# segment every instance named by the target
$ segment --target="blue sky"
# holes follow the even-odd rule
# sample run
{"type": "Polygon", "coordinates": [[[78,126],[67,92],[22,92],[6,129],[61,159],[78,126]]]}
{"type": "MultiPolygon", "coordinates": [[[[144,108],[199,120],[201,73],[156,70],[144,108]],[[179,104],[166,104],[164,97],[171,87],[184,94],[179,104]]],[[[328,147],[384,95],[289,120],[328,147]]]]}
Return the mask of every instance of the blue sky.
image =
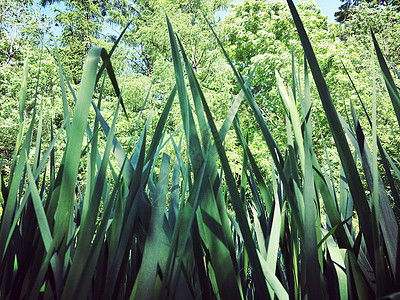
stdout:
{"type": "MultiPolygon", "coordinates": [[[[334,22],[334,14],[338,9],[338,7],[343,3],[339,0],[314,0],[316,4],[321,10],[323,15],[324,15],[328,16],[328,20],[332,22],[334,22]]],[[[219,13],[218,13],[221,18],[225,16],[228,12],[221,12],[219,13]]],[[[241,2],[244,0],[233,0],[233,3],[241,2]]],[[[295,2],[295,3],[299,1],[297,0],[293,1],[295,2]]]]}
{"type": "MultiPolygon", "coordinates": [[[[323,15],[324,15],[328,16],[328,20],[332,22],[334,22],[334,14],[338,9],[338,7],[343,3],[339,0],[314,0],[316,4],[321,10],[323,15]]],[[[54,13],[53,8],[52,6],[48,6],[42,10],[45,14],[49,16],[54,17],[54,13]]],[[[56,27],[54,28],[53,29],[53,33],[57,35],[58,37],[61,33],[61,27],[56,27]]],[[[221,12],[217,12],[217,15],[222,18],[228,14],[228,12],[226,11],[219,11],[221,12]]],[[[105,31],[110,30],[110,33],[116,34],[112,31],[111,30],[106,24],[105,29],[106,27],[105,31]]],[[[233,3],[241,2],[244,0],[232,0],[233,3]]],[[[57,3],[55,7],[59,7],[63,3],[57,3]]],[[[299,1],[300,0],[294,0],[295,3],[299,1]]]]}
{"type": "Polygon", "coordinates": [[[344,4],[339,0],[315,0],[316,5],[321,9],[323,15],[327,15],[329,21],[334,22],[334,14],[338,9],[338,7],[342,4],[344,4]]]}

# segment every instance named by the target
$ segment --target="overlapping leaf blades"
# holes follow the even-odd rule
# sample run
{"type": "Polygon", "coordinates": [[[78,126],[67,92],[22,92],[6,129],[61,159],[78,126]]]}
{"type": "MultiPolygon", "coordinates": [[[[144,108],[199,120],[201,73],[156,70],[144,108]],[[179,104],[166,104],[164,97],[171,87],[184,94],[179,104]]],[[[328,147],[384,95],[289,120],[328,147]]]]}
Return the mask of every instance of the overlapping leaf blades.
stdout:
{"type": "MultiPolygon", "coordinates": [[[[354,126],[349,126],[336,111],[304,29],[292,1],[288,1],[306,56],[304,66],[304,87],[297,79],[294,61],[292,87],[288,89],[277,71],[278,86],[287,114],[288,145],[284,156],[278,148],[250,90],[252,73],[246,83],[222,47],[241,89],[219,130],[183,47],[167,18],[176,81],[148,146],[148,121],[136,143],[131,145],[133,153],[130,158],[114,135],[120,105],[128,118],[110,58],[120,38],[109,54],[100,48],[91,49],[85,64],[80,90],[76,97],[68,82],[69,90],[77,103],[71,124],[67,103],[64,73],[59,65],[60,80],[65,122],[40,159],[42,115],[39,111],[35,151],[32,165],[29,155],[37,116],[35,103],[32,119],[23,140],[24,117],[23,112],[26,99],[26,79],[21,86],[20,107],[21,130],[17,140],[9,183],[1,190],[4,201],[0,232],[0,298],[113,299],[119,298],[142,299],[249,299],[350,298],[396,295],[399,283],[399,227],[376,167],[378,148],[380,154],[386,153],[378,141],[370,152],[356,112],[352,110],[354,126]],[[313,149],[312,137],[314,130],[308,66],[312,73],[332,131],[343,169],[340,186],[336,187],[318,161],[313,149]],[[244,98],[250,106],[272,158],[272,181],[268,182],[257,164],[241,127],[238,112],[244,98]],[[162,153],[167,121],[177,92],[184,131],[177,145],[174,131],[167,140],[175,149],[174,153],[162,153]],[[118,100],[111,127],[104,118],[100,108],[104,83],[96,87],[105,69],[115,91],[118,100]],[[232,171],[224,140],[232,126],[243,149],[242,171],[239,186],[232,171]],[[360,158],[374,200],[371,206],[364,190],[351,148],[360,158]],[[87,176],[83,196],[76,192],[78,171],[83,155],[87,155],[87,176]],[[67,147],[59,166],[54,159],[54,147],[65,126],[67,147]],[[353,202],[361,224],[357,238],[353,235],[351,222],[353,202]],[[93,127],[87,122],[91,104],[96,115],[93,127]],[[100,132],[104,132],[105,147],[101,150],[98,142],[100,132]],[[85,131],[90,142],[86,146],[87,152],[82,152],[85,131]],[[91,100],[97,90],[100,96],[97,105],[91,100]],[[110,163],[111,153],[119,166],[110,163]],[[43,174],[48,165],[51,176],[43,174]],[[352,197],[343,192],[349,187],[352,197]],[[104,65],[97,69],[101,57],[104,65]],[[172,170],[170,157],[175,158],[172,170]],[[226,196],[233,208],[229,210],[226,196]],[[321,215],[321,204],[326,216],[321,215]]],[[[379,61],[397,115],[398,93],[375,38],[373,38],[379,61]]],[[[374,138],[376,133],[376,118],[372,119],[374,138]]]]}

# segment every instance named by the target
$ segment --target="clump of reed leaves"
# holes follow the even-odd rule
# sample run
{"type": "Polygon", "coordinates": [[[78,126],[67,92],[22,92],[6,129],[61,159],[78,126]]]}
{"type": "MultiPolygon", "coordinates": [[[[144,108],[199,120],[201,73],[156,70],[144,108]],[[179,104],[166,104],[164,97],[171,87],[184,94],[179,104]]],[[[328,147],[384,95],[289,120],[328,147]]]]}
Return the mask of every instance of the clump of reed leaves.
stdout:
{"type": "MultiPolygon", "coordinates": [[[[305,52],[304,83],[294,80],[293,89],[287,89],[277,72],[277,81],[287,114],[289,143],[284,156],[277,146],[250,91],[251,76],[245,81],[221,46],[241,88],[219,130],[182,46],[168,21],[176,83],[168,99],[153,136],[147,136],[148,122],[144,127],[130,157],[114,135],[117,114],[124,103],[113,70],[110,59],[119,38],[109,54],[102,48],[91,48],[86,61],[78,94],[70,90],[76,102],[72,123],[69,117],[64,76],[60,65],[61,97],[64,103],[65,122],[58,132],[51,132],[51,144],[42,152],[42,119],[36,104],[28,128],[24,131],[24,105],[26,98],[26,67],[22,81],[20,103],[21,129],[17,140],[8,183],[2,178],[1,192],[0,265],[0,299],[298,299],[343,299],[394,298],[399,296],[400,276],[399,225],[394,214],[390,197],[399,207],[399,199],[391,169],[399,181],[399,171],[380,143],[376,133],[376,106],[375,101],[371,121],[373,146],[368,145],[354,108],[351,125],[341,117],[335,108],[309,41],[292,1],[288,1],[305,52]],[[309,75],[310,68],[323,105],[341,162],[341,177],[339,187],[316,159],[311,138],[313,131],[309,75]],[[244,100],[252,109],[272,158],[272,180],[266,183],[241,130],[238,108],[244,100]],[[232,173],[224,146],[224,138],[232,126],[243,149],[242,175],[239,187],[232,173]],[[118,99],[112,124],[105,121],[99,108],[102,98],[102,85],[100,81],[105,70],[113,85],[118,99]],[[178,98],[184,130],[182,138],[174,136],[166,137],[166,124],[173,101],[178,98]],[[84,190],[76,192],[78,171],[82,155],[87,155],[87,172],[84,190]],[[55,161],[55,147],[62,131],[66,133],[67,145],[60,162],[55,161]],[[391,189],[386,191],[377,168],[378,152],[391,189]],[[166,142],[173,143],[175,162],[163,149],[166,142]],[[107,141],[101,156],[98,143],[100,131],[104,133],[107,141]],[[368,197],[359,176],[363,171],[370,193],[368,197]],[[96,117],[93,125],[88,122],[90,105],[94,109],[96,117]],[[27,157],[31,152],[34,130],[37,136],[32,157],[27,157]],[[109,162],[112,154],[118,163],[117,169],[109,162]],[[97,103],[92,99],[96,88],[99,95],[97,103]],[[361,160],[363,170],[357,170],[356,161],[361,160]],[[245,190],[251,190],[251,198],[246,200],[245,190]],[[358,217],[358,223],[353,222],[353,208],[358,217]],[[158,160],[158,175],[153,171],[158,160]],[[228,209],[228,200],[233,210],[232,215],[228,209]],[[84,144],[85,133],[90,142],[84,144]],[[193,100],[194,112],[188,99],[193,100]]],[[[373,37],[377,56],[400,125],[400,97],[376,41],[373,37]]]]}

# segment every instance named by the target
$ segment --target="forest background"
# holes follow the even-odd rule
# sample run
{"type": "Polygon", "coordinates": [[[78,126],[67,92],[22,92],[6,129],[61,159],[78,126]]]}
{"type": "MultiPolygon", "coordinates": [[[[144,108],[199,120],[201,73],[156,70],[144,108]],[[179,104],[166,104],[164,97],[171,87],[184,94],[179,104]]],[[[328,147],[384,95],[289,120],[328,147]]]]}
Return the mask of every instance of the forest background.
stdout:
{"type": "MultiPolygon", "coordinates": [[[[112,44],[128,21],[132,23],[115,53],[114,67],[126,100],[127,110],[130,120],[137,120],[136,115],[141,115],[140,122],[144,123],[148,116],[140,110],[154,110],[152,123],[156,121],[173,83],[173,71],[164,12],[169,15],[176,32],[189,52],[190,61],[205,91],[214,115],[219,119],[226,114],[232,95],[239,93],[229,67],[213,39],[200,11],[200,5],[214,25],[229,54],[241,72],[249,74],[254,65],[258,65],[254,76],[252,90],[268,125],[274,128],[274,137],[280,147],[286,145],[286,128],[284,115],[274,73],[277,68],[285,80],[290,81],[293,51],[296,68],[301,67],[303,56],[298,37],[285,4],[279,1],[246,1],[235,3],[223,0],[193,1],[63,1],[0,1],[0,35],[1,43],[0,102],[2,106],[0,113],[0,152],[5,161],[11,160],[18,129],[18,94],[22,69],[25,58],[29,59],[29,81],[34,82],[39,62],[43,71],[38,89],[44,104],[44,128],[49,128],[51,120],[58,128],[63,122],[63,107],[59,98],[58,69],[56,62],[56,49],[58,49],[63,69],[72,87],[78,86],[85,56],[90,48],[95,45],[110,49],[112,44]],[[231,6],[229,13],[221,20],[218,12],[226,10],[231,6]],[[43,7],[54,12],[44,15],[43,7]]],[[[367,71],[361,74],[360,70],[369,70],[371,45],[368,32],[370,27],[374,30],[385,54],[395,68],[400,62],[396,42],[400,34],[399,15],[396,1],[389,5],[374,1],[345,1],[338,9],[336,18],[341,22],[330,23],[313,1],[299,1],[297,5],[333,96],[343,113],[351,100],[357,97],[343,68],[342,62],[352,77],[361,96],[371,97],[371,87],[367,71]]],[[[261,136],[255,128],[252,118],[248,112],[242,111],[241,115],[251,149],[266,173],[270,162],[261,136]]],[[[382,140],[397,147],[396,130],[391,125],[394,116],[387,109],[388,102],[382,96],[379,115],[382,119],[379,130],[384,133],[382,140]]],[[[122,143],[128,143],[139,124],[127,122],[127,118],[119,118],[116,135],[122,143]]],[[[241,160],[241,151],[236,138],[228,138],[226,147],[233,162],[241,160]]],[[[324,137],[329,130],[321,107],[317,105],[316,110],[324,137]]],[[[109,86],[103,105],[105,115],[111,116],[113,110],[109,108],[112,90],[109,86]]],[[[169,126],[172,133],[182,124],[178,114],[174,113],[169,126]]],[[[35,93],[34,85],[29,83],[28,95],[35,93]]],[[[68,103],[71,109],[75,103],[70,96],[68,103]]],[[[26,115],[30,114],[31,103],[27,103],[26,115]]],[[[9,167],[6,163],[2,171],[6,173],[9,167]]],[[[332,152],[333,161],[338,162],[336,155],[332,152]]],[[[333,142],[327,137],[328,146],[333,142]]],[[[239,176],[239,168],[234,172],[239,176]]]]}
{"type": "Polygon", "coordinates": [[[145,294],[151,299],[154,291],[161,298],[172,293],[221,297],[232,293],[236,298],[264,296],[268,292],[271,298],[321,297],[333,293],[333,298],[361,298],[367,294],[397,296],[400,273],[398,222],[400,173],[398,169],[399,149],[400,98],[395,87],[399,79],[400,1],[363,1],[343,0],[335,16],[337,22],[329,22],[313,1],[297,1],[296,6],[307,33],[302,32],[291,2],[251,0],[231,3],[227,0],[192,0],[32,1],[0,1],[0,124],[1,186],[0,267],[8,272],[0,274],[1,295],[17,299],[32,290],[43,297],[69,298],[80,293],[95,298],[106,290],[105,299],[118,295],[139,299],[145,294]],[[103,54],[110,80],[102,81],[100,89],[95,89],[103,69],[93,63],[89,77],[83,66],[86,56],[89,67],[100,48],[113,53],[110,64],[103,54]],[[93,94],[98,101],[90,112],[82,90],[93,94]],[[229,13],[222,19],[216,13],[230,7],[229,13]],[[169,172],[170,158],[175,161],[173,173],[169,172]],[[377,57],[384,76],[377,76],[378,62],[377,57]],[[84,115],[79,105],[86,105],[88,117],[84,115]],[[307,38],[311,42],[314,52],[307,48],[307,38]],[[172,104],[177,88],[179,101],[172,104]],[[183,72],[179,52],[186,63],[183,72]],[[372,43],[371,31],[379,43],[372,43]],[[378,141],[381,161],[377,162],[378,141]],[[43,7],[53,11],[43,15],[43,7]],[[375,157],[370,160],[369,145],[375,157]],[[25,249],[37,249],[28,255],[25,249]],[[320,280],[311,279],[319,272],[320,280]],[[159,262],[153,259],[160,251],[159,262]]]}

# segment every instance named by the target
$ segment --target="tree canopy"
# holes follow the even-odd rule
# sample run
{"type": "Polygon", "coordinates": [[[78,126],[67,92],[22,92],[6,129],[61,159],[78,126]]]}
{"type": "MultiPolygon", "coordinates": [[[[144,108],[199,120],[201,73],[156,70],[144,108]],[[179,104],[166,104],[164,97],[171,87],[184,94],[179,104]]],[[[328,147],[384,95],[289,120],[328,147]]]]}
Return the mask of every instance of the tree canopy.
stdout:
{"type": "Polygon", "coordinates": [[[351,13],[351,9],[356,6],[360,5],[362,3],[367,3],[373,6],[387,6],[397,11],[400,11],[400,1],[398,0],[387,0],[389,1],[383,0],[341,0],[341,2],[345,2],[339,7],[339,11],[335,12],[335,17],[336,21],[340,22],[344,22],[349,16],[351,13]]]}
{"type": "MultiPolygon", "coordinates": [[[[226,42],[231,55],[238,67],[245,74],[250,74],[251,70],[257,65],[254,78],[252,82],[252,90],[259,105],[264,113],[267,123],[274,127],[285,128],[285,116],[275,77],[275,70],[278,69],[285,82],[292,82],[292,52],[294,55],[295,67],[302,69],[304,55],[301,50],[299,38],[291,19],[286,3],[281,1],[246,0],[233,5],[230,13],[223,22],[223,28],[226,38],[226,42]]],[[[349,82],[342,75],[342,59],[350,69],[352,65],[349,55],[342,42],[334,33],[333,24],[329,24],[326,18],[317,7],[313,1],[300,1],[296,6],[302,18],[322,69],[328,83],[334,94],[339,86],[348,86],[349,82]]],[[[284,130],[275,131],[277,141],[284,147],[286,141],[286,134],[284,130]]],[[[343,96],[338,94],[338,99],[344,101],[343,96]]],[[[251,129],[251,122],[247,125],[251,129]]]]}
{"type": "Polygon", "coordinates": [[[188,0],[174,1],[167,0],[159,1],[140,0],[135,2],[134,7],[136,13],[132,21],[133,25],[133,29],[128,33],[125,41],[130,47],[129,60],[132,64],[133,69],[145,75],[151,75],[154,71],[154,65],[157,64],[157,60],[164,60],[170,57],[169,39],[165,27],[165,14],[167,14],[183,44],[190,50],[190,58],[193,68],[197,71],[203,67],[207,67],[210,62],[210,57],[207,50],[214,48],[211,34],[205,21],[203,15],[202,11],[210,18],[214,19],[215,12],[223,8],[227,8],[228,0],[217,0],[195,1],[188,0]]]}
{"type": "MultiPolygon", "coordinates": [[[[294,67],[298,72],[303,69],[304,59],[298,36],[285,1],[248,0],[230,4],[230,0],[165,0],[161,1],[147,0],[130,1],[126,0],[100,1],[86,0],[45,0],[40,3],[55,12],[52,17],[43,16],[34,2],[14,1],[9,7],[6,0],[1,2],[1,35],[0,58],[5,64],[1,74],[3,82],[17,81],[19,74],[12,64],[17,64],[20,69],[28,52],[36,55],[34,59],[37,64],[41,40],[46,41],[43,56],[48,76],[42,78],[40,83],[44,91],[53,91],[46,96],[49,102],[59,87],[54,84],[54,75],[59,74],[56,68],[51,69],[47,64],[56,59],[56,44],[60,52],[61,65],[71,85],[75,88],[79,82],[85,56],[92,46],[102,46],[109,49],[121,30],[131,21],[130,26],[114,55],[113,64],[127,99],[126,103],[130,114],[135,115],[141,111],[144,101],[146,109],[153,110],[155,121],[174,83],[174,73],[165,18],[167,13],[177,35],[187,51],[188,58],[202,86],[215,116],[222,117],[227,113],[232,97],[238,93],[237,84],[202,14],[212,23],[238,69],[247,76],[257,65],[251,88],[268,124],[275,128],[274,134],[282,149],[286,145],[285,114],[276,83],[275,70],[279,70],[280,74],[289,86],[292,82],[292,52],[295,61],[294,67]],[[229,13],[222,22],[216,18],[215,12],[233,5],[229,13]],[[51,27],[60,27],[61,35],[55,44],[51,36],[51,27]],[[19,33],[11,40],[10,28],[17,26],[19,33]]],[[[313,1],[298,1],[297,6],[334,99],[339,103],[339,111],[345,113],[352,85],[343,71],[342,61],[352,76],[357,76],[361,69],[369,68],[369,26],[376,32],[386,56],[395,66],[400,62],[396,45],[400,35],[398,13],[395,9],[397,2],[347,1],[349,15],[342,25],[329,23],[313,1]]],[[[254,122],[245,106],[241,108],[241,122],[245,125],[251,146],[266,166],[270,163],[262,158],[266,146],[261,145],[254,122]]],[[[134,130],[134,126],[125,120],[118,120],[124,124],[116,132],[122,140],[130,141],[128,137],[134,130]]],[[[169,129],[174,130],[181,124],[178,108],[173,106],[169,129]]],[[[52,113],[55,124],[60,125],[62,121],[62,107],[59,102],[52,113]]],[[[367,78],[361,78],[358,83],[361,93],[367,95],[371,88],[367,78]]],[[[325,123],[322,108],[315,104],[323,134],[329,130],[325,123]]],[[[227,149],[235,149],[230,155],[240,157],[236,139],[227,139],[227,149]]],[[[16,97],[17,92],[2,84],[1,89],[2,97],[16,97]]],[[[103,93],[112,98],[112,87],[106,87],[103,93]]],[[[106,108],[114,102],[104,101],[102,105],[106,108]]],[[[69,106],[74,106],[73,97],[69,97],[69,106]]],[[[318,96],[313,86],[311,91],[314,97],[318,96]]],[[[147,122],[142,115],[140,122],[147,122]]],[[[30,79],[35,78],[32,72],[30,79]]]]}
{"type": "Polygon", "coordinates": [[[61,28],[61,35],[60,39],[61,45],[60,51],[65,71],[75,84],[79,82],[82,70],[84,59],[90,48],[96,45],[105,45],[115,40],[116,36],[114,32],[110,32],[104,35],[105,24],[112,26],[125,26],[134,14],[134,10],[131,4],[125,0],[101,1],[85,0],[81,1],[71,0],[41,0],[43,6],[53,6],[54,14],[54,18],[53,22],[54,26],[61,28]],[[59,5],[54,6],[55,2],[59,5]]]}

